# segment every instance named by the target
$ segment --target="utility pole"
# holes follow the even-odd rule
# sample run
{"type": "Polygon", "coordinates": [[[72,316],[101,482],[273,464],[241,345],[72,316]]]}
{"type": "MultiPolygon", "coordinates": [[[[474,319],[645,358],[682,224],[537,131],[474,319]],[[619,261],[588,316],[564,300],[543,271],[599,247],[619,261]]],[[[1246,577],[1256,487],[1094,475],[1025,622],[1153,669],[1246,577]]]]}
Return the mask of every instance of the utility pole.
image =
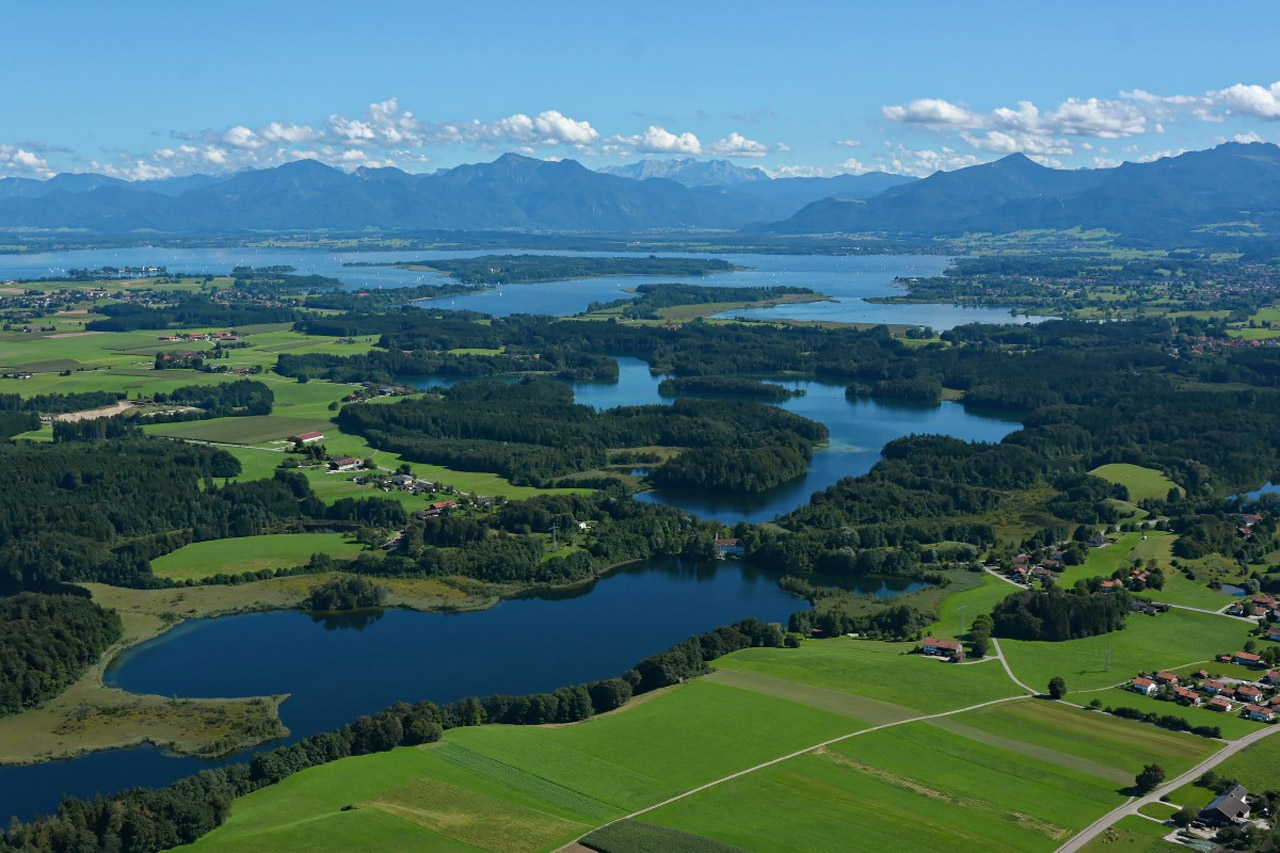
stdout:
{"type": "Polygon", "coordinates": [[[967,605],[963,604],[959,606],[959,633],[961,634],[965,633],[964,626],[964,615],[967,605]]]}
{"type": "Polygon", "coordinates": [[[550,529],[553,535],[553,551],[558,550],[558,523],[554,523],[550,529]]]}
{"type": "Polygon", "coordinates": [[[1108,645],[1105,649],[1104,657],[1105,661],[1105,671],[1110,673],[1110,667],[1111,647],[1108,645]]]}

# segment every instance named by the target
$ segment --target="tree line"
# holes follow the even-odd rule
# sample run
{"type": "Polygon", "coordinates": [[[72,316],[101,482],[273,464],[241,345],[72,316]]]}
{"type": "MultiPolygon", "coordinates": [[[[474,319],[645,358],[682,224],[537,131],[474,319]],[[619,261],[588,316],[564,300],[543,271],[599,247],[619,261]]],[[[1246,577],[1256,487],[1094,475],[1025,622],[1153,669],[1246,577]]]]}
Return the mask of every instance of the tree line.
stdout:
{"type": "Polygon", "coordinates": [[[16,713],[55,696],[73,682],[122,636],[122,624],[118,613],[98,606],[85,595],[61,594],[53,595],[29,592],[0,598],[0,716],[16,713]]]}

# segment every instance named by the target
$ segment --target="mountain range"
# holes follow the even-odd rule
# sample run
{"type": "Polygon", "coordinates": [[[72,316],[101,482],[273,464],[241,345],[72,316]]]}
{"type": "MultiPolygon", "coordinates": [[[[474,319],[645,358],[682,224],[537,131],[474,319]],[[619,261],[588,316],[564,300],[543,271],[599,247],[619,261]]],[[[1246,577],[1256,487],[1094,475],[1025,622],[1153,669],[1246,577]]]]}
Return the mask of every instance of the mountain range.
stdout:
{"type": "Polygon", "coordinates": [[[789,217],[807,203],[825,197],[866,198],[912,178],[878,175],[809,179],[771,179],[760,170],[747,170],[722,162],[683,164],[667,177],[636,178],[593,171],[572,160],[550,162],[507,153],[493,162],[467,165],[418,176],[393,168],[361,168],[349,173],[306,159],[271,168],[247,170],[222,178],[199,175],[158,181],[129,182],[94,174],[61,174],[44,181],[19,178],[0,179],[0,228],[77,228],[114,233],[144,230],[190,233],[332,229],[451,230],[511,229],[622,232],[661,229],[727,229],[789,217]],[[705,178],[714,172],[724,175],[729,184],[715,184],[705,178]],[[737,172],[758,173],[748,183],[737,172]]]}
{"type": "Polygon", "coordinates": [[[1244,240],[1280,234],[1280,147],[1264,143],[1225,143],[1213,149],[1105,169],[1063,170],[1045,167],[1020,154],[922,179],[878,173],[817,178],[772,178],[761,170],[713,160],[643,161],[597,173],[572,160],[550,162],[507,153],[496,160],[416,175],[393,168],[361,168],[348,173],[308,159],[222,177],[198,175],[135,183],[95,174],[62,174],[43,181],[19,178],[0,179],[0,229],[79,229],[102,233],[230,234],[238,232],[404,230],[590,232],[627,232],[731,229],[787,235],[874,234],[928,238],[1037,229],[1102,228],[1139,241],[1187,242],[1191,238],[1244,240]]]}
{"type": "Polygon", "coordinates": [[[1190,152],[1145,163],[1126,163],[1110,169],[1056,170],[1041,165],[1018,153],[993,162],[943,173],[890,189],[868,200],[826,198],[810,204],[786,220],[765,226],[761,230],[794,234],[843,233],[888,233],[921,236],[954,236],[975,232],[1006,233],[1026,229],[1102,228],[1137,239],[1178,242],[1198,234],[1242,237],[1280,234],[1280,147],[1267,143],[1225,143],[1211,150],[1190,152]]]}

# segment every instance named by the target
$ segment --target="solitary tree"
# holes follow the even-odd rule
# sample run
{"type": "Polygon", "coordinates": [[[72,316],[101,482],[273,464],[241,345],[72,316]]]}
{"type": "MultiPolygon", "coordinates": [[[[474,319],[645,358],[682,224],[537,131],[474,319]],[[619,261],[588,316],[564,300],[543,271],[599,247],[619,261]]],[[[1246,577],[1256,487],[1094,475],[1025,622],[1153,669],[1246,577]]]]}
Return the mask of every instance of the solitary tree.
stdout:
{"type": "Polygon", "coordinates": [[[1135,788],[1141,792],[1148,792],[1159,786],[1165,780],[1165,771],[1161,765],[1157,764],[1150,764],[1145,766],[1141,772],[1135,777],[1135,788]]]}
{"type": "Polygon", "coordinates": [[[1055,700],[1060,700],[1066,695],[1067,691],[1066,683],[1062,677],[1055,676],[1049,681],[1048,688],[1048,693],[1051,698],[1055,700]]]}

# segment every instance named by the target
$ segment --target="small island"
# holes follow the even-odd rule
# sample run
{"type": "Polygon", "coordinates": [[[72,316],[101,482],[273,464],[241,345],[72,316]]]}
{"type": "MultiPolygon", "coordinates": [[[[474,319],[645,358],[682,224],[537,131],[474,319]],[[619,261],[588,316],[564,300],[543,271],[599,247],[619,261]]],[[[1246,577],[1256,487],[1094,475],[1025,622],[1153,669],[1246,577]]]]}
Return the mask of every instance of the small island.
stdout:
{"type": "Polygon", "coordinates": [[[686,395],[730,395],[750,398],[763,401],[780,401],[806,394],[803,389],[792,389],[776,383],[768,383],[753,379],[733,377],[690,376],[668,378],[659,383],[658,390],[663,397],[676,397],[686,395]]]}
{"type": "Polygon", "coordinates": [[[725,260],[685,257],[632,256],[614,257],[527,255],[486,255],[468,258],[394,262],[348,262],[344,267],[376,266],[419,271],[439,272],[463,284],[488,285],[534,283],[596,277],[642,276],[698,277],[744,269],[725,260]]]}

